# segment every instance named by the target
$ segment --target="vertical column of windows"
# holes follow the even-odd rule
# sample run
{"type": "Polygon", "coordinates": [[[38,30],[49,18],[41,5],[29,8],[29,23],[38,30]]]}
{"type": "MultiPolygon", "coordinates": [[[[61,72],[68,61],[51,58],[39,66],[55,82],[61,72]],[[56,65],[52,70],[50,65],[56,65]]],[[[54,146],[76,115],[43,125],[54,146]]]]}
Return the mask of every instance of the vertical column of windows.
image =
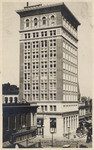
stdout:
{"type": "MultiPolygon", "coordinates": [[[[32,43],[28,42],[25,42],[24,45],[24,98],[25,100],[29,100],[30,96],[30,49],[31,45],[30,44],[32,43]]],[[[29,38],[29,36],[31,34],[27,34],[29,38]]]]}
{"type": "MultiPolygon", "coordinates": [[[[39,100],[39,41],[33,41],[32,44],[32,100],[39,100]]],[[[39,36],[37,31],[36,33],[35,33],[33,33],[33,38],[34,36],[37,37],[39,36]]]]}
{"type": "Polygon", "coordinates": [[[63,42],[63,70],[64,68],[63,76],[63,80],[65,80],[65,82],[63,86],[63,91],[64,89],[63,94],[63,100],[68,101],[73,100],[71,101],[76,101],[77,99],[77,84],[74,83],[77,83],[77,54],[75,48],[74,48],[67,43],[68,42],[63,42]],[[69,83],[66,83],[67,82],[69,83]]]}
{"type": "MultiPolygon", "coordinates": [[[[51,39],[49,42],[49,99],[52,100],[56,100],[56,39],[51,39]]],[[[52,30],[51,32],[50,30],[50,36],[51,34],[52,30]]]]}
{"type": "MultiPolygon", "coordinates": [[[[41,100],[48,100],[48,41],[47,40],[43,40],[41,41],[40,54],[40,59],[41,57],[40,62],[40,78],[41,76],[40,81],[40,96],[41,100]]],[[[47,32],[41,32],[42,36],[44,36],[44,33],[46,37],[47,32]]]]}

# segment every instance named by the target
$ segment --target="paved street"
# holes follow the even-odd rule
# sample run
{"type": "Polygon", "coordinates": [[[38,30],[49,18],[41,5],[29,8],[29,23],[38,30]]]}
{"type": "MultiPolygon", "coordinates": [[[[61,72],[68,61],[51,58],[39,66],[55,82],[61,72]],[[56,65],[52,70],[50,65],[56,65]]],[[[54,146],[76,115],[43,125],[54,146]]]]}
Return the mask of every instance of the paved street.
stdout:
{"type": "MultiPolygon", "coordinates": [[[[53,143],[53,147],[63,147],[64,145],[68,145],[72,148],[77,148],[81,146],[79,145],[86,146],[88,148],[92,148],[92,142],[88,143],[86,143],[86,136],[84,137],[80,138],[82,137],[79,138],[79,137],[72,139],[63,139],[65,140],[61,139],[54,139],[53,143]]],[[[41,139],[41,143],[42,147],[52,147],[52,139],[41,139]]]]}
{"type": "MultiPolygon", "coordinates": [[[[53,147],[59,148],[63,148],[65,146],[70,146],[70,148],[77,148],[81,146],[81,144],[83,148],[92,148],[92,142],[88,143],[86,143],[86,136],[82,137],[80,137],[79,139],[79,137],[71,139],[66,139],[68,138],[63,139],[65,138],[61,139],[54,139],[53,143],[53,147]]],[[[31,148],[39,148],[39,147],[43,148],[47,148],[52,147],[52,139],[51,138],[45,139],[41,137],[37,137],[36,140],[29,139],[28,143],[28,147],[31,148]]],[[[23,145],[22,146],[22,147],[26,147],[26,141],[23,142],[19,144],[23,145]]]]}

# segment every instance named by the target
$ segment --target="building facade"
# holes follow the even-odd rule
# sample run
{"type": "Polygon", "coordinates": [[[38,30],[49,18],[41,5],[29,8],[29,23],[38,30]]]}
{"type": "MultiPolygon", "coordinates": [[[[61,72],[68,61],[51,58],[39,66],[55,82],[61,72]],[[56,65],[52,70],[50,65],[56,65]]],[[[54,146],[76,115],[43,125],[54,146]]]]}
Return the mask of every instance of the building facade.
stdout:
{"type": "MultiPolygon", "coordinates": [[[[10,83],[7,83],[2,85],[2,96],[3,102],[2,100],[3,106],[3,141],[3,148],[14,148],[16,144],[19,144],[20,147],[22,147],[24,142],[25,143],[26,143],[28,138],[28,140],[31,139],[35,140],[37,131],[37,107],[38,107],[36,102],[29,103],[25,101],[20,102],[18,96],[19,92],[19,88],[15,85],[10,85],[10,83]]],[[[24,147],[27,147],[27,144],[25,144],[24,147]]],[[[35,143],[33,141],[33,143],[31,145],[35,143]]]]}
{"type": "Polygon", "coordinates": [[[25,100],[30,102],[32,101],[36,101],[40,107],[38,109],[38,119],[37,119],[39,126],[38,130],[38,134],[43,134],[44,137],[50,137],[51,127],[51,122],[54,122],[55,133],[54,136],[57,137],[62,137],[72,132],[75,132],[78,125],[78,66],[78,49],[77,45],[78,41],[78,25],[80,25],[79,21],[78,21],[64,3],[59,4],[43,6],[41,4],[32,6],[28,6],[28,5],[21,10],[16,11],[20,16],[20,83],[19,100],[25,100]]]}
{"type": "Polygon", "coordinates": [[[36,137],[37,123],[36,113],[37,111],[37,107],[36,103],[31,103],[33,104],[27,103],[10,103],[6,104],[3,104],[3,147],[6,148],[11,147],[9,148],[14,148],[15,146],[15,144],[20,144],[30,138],[34,138],[33,139],[36,137]]]}

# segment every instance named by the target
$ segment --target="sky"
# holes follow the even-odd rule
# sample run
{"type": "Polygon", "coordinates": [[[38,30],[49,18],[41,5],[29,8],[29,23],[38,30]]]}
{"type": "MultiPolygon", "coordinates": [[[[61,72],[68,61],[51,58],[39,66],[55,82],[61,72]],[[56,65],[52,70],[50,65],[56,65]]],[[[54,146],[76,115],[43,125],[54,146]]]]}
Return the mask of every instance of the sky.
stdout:
{"type": "MultiPolygon", "coordinates": [[[[2,66],[3,70],[2,81],[3,84],[6,83],[10,82],[12,84],[16,84],[18,87],[19,85],[19,41],[20,19],[19,15],[16,12],[16,10],[23,9],[24,6],[26,6],[26,2],[9,2],[7,1],[2,3],[2,44],[2,61],[3,59],[2,66]]],[[[92,94],[92,33],[94,29],[93,30],[92,17],[92,3],[88,2],[68,2],[64,1],[67,6],[79,21],[81,24],[78,28],[78,40],[79,38],[78,47],[78,78],[80,90],[82,96],[93,97],[91,96],[92,94]]],[[[39,1],[33,0],[32,0],[32,4],[30,1],[30,5],[39,4],[40,1],[40,3],[45,4],[50,4],[51,2],[50,0],[46,0],[44,3],[44,0],[39,1]]],[[[53,0],[52,4],[53,3],[55,3],[64,2],[61,0],[53,0]]]]}

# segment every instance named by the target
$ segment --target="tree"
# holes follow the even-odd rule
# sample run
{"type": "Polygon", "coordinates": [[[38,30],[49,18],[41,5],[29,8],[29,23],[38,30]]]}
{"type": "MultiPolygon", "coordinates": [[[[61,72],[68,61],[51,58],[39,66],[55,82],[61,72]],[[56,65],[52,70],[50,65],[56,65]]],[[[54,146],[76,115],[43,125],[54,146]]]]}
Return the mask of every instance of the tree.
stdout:
{"type": "Polygon", "coordinates": [[[81,97],[81,101],[84,102],[88,101],[87,100],[87,98],[88,97],[85,96],[81,97]]]}

